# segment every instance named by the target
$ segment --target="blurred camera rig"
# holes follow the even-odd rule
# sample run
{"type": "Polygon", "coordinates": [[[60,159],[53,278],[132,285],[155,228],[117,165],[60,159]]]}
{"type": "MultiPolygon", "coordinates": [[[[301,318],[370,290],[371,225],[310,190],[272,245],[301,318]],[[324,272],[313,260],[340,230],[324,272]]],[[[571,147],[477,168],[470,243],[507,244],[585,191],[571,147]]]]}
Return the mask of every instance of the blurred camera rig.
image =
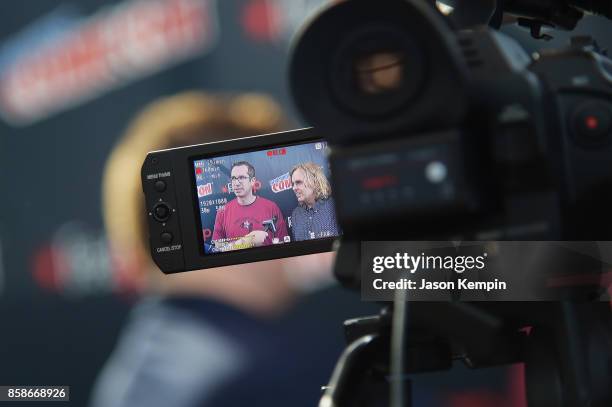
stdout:
{"type": "MultiPolygon", "coordinates": [[[[529,29],[534,38],[550,39],[542,28],[573,30],[586,11],[612,18],[612,1],[582,0],[466,0],[462,1],[388,0],[384,1],[348,0],[326,7],[301,30],[294,45],[289,72],[293,98],[304,119],[328,139],[331,149],[330,159],[338,218],[344,233],[335,270],[336,277],[347,287],[359,287],[360,241],[375,240],[612,240],[612,217],[612,62],[590,37],[575,37],[569,46],[528,55],[516,41],[497,30],[504,20],[512,20],[529,29]]],[[[582,301],[526,303],[411,303],[407,311],[403,300],[383,309],[380,315],[345,322],[348,344],[322,397],[320,406],[409,406],[410,383],[402,374],[448,369],[457,358],[473,368],[525,362],[528,406],[612,406],[612,321],[609,302],[588,302],[588,292],[582,301]]]]}

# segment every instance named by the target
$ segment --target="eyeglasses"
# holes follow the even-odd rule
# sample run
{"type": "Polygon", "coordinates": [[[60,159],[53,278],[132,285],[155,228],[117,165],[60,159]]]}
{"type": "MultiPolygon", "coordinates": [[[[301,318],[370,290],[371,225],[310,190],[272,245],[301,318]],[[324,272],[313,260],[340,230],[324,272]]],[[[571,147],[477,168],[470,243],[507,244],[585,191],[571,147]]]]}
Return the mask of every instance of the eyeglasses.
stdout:
{"type": "Polygon", "coordinates": [[[238,181],[241,183],[243,183],[250,179],[251,179],[251,177],[242,175],[237,177],[236,176],[232,176],[231,178],[231,182],[235,182],[238,181]]]}

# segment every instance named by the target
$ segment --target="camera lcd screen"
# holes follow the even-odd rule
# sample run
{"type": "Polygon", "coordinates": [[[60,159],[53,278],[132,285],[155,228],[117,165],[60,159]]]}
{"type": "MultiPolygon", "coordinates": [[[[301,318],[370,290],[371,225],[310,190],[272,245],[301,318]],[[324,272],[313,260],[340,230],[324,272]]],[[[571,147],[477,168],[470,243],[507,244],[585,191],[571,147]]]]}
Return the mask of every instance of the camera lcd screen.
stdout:
{"type": "Polygon", "coordinates": [[[200,216],[204,255],[317,239],[333,238],[341,235],[336,217],[330,181],[329,165],[326,158],[327,143],[322,140],[300,144],[280,146],[235,154],[195,159],[193,163],[195,190],[200,216]]]}

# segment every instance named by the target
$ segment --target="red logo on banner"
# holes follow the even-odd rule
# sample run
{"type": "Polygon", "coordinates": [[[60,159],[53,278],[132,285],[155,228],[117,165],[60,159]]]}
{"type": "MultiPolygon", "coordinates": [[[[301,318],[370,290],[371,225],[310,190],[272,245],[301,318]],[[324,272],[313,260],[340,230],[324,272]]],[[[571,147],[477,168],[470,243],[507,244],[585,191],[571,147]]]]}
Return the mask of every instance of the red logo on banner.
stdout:
{"type": "Polygon", "coordinates": [[[212,235],[212,230],[207,228],[202,230],[203,234],[203,237],[205,241],[211,237],[212,235]]]}
{"type": "Polygon", "coordinates": [[[270,181],[270,185],[271,189],[274,193],[278,193],[292,188],[291,177],[290,179],[289,173],[286,173],[270,181]]]}
{"type": "Polygon", "coordinates": [[[42,41],[38,44],[28,45],[27,52],[6,64],[5,70],[0,78],[0,113],[9,121],[16,124],[27,124],[81,103],[130,80],[142,77],[211,48],[216,38],[216,25],[211,14],[210,1],[194,0],[130,0],[103,10],[90,17],[75,21],[74,28],[70,28],[55,41],[42,41]]]}
{"type": "Polygon", "coordinates": [[[196,170],[196,174],[202,174],[203,170],[201,167],[197,167],[196,170]]]}
{"type": "Polygon", "coordinates": [[[197,190],[198,196],[199,198],[212,194],[213,190],[212,189],[212,183],[208,183],[203,185],[198,186],[197,190]]]}
{"type": "Polygon", "coordinates": [[[270,42],[277,39],[280,33],[282,20],[281,17],[281,11],[276,1],[266,0],[251,0],[244,8],[242,14],[242,24],[247,34],[252,40],[266,42],[270,42]]]}

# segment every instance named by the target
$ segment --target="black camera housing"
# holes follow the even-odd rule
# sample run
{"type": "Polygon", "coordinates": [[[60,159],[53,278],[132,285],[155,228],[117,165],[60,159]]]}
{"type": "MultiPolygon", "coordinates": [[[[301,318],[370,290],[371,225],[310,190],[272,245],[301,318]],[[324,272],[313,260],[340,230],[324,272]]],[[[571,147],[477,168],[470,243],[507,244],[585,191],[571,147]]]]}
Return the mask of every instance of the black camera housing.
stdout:
{"type": "Polygon", "coordinates": [[[291,88],[297,107],[306,121],[327,134],[333,149],[330,157],[338,201],[337,209],[345,240],[408,239],[459,240],[609,240],[612,197],[612,63],[589,38],[578,38],[568,47],[539,53],[537,59],[528,55],[516,41],[483,25],[461,29],[422,1],[388,1],[374,6],[366,0],[354,0],[329,6],[301,32],[294,46],[290,69],[291,88]],[[425,170],[430,163],[444,169],[447,175],[436,182],[427,179],[425,170]],[[393,59],[364,71],[362,60],[393,59]],[[379,89],[369,89],[370,82],[379,80],[377,71],[386,72],[379,89]],[[401,78],[385,88],[385,78],[401,78]],[[365,71],[369,82],[362,80],[365,71]]]}
{"type": "Polygon", "coordinates": [[[330,251],[334,241],[333,237],[252,248],[220,253],[204,254],[202,232],[198,226],[200,225],[198,199],[195,188],[193,164],[196,160],[243,152],[255,151],[312,142],[321,141],[322,137],[312,129],[296,130],[237,139],[150,152],[144,161],[141,172],[142,184],[145,197],[151,256],[156,264],[165,274],[253,262],[330,251]]]}
{"type": "MultiPolygon", "coordinates": [[[[399,240],[451,241],[458,250],[462,241],[536,241],[573,240],[588,248],[593,240],[610,240],[612,216],[612,63],[591,38],[575,38],[570,46],[529,56],[514,39],[489,28],[513,20],[530,29],[534,38],[550,38],[541,27],[573,29],[585,10],[611,17],[611,1],[550,0],[394,0],[384,1],[352,0],[330,4],[304,27],[295,41],[290,68],[291,91],[299,111],[307,122],[329,135],[338,214],[344,234],[333,272],[344,286],[363,290],[362,272],[369,273],[360,261],[369,255],[360,241],[399,240]]],[[[350,344],[340,358],[320,405],[410,405],[411,373],[451,368],[454,359],[462,359],[471,368],[524,362],[529,406],[611,406],[610,305],[585,301],[596,297],[583,290],[591,283],[602,284],[600,273],[587,277],[588,261],[558,263],[580,277],[566,287],[573,301],[552,302],[467,302],[453,296],[450,302],[410,302],[414,294],[396,287],[394,304],[373,317],[357,318],[344,322],[350,344]]],[[[562,267],[554,267],[555,277],[562,277],[562,267]]],[[[535,272],[526,279],[536,281],[535,272]]]]}

